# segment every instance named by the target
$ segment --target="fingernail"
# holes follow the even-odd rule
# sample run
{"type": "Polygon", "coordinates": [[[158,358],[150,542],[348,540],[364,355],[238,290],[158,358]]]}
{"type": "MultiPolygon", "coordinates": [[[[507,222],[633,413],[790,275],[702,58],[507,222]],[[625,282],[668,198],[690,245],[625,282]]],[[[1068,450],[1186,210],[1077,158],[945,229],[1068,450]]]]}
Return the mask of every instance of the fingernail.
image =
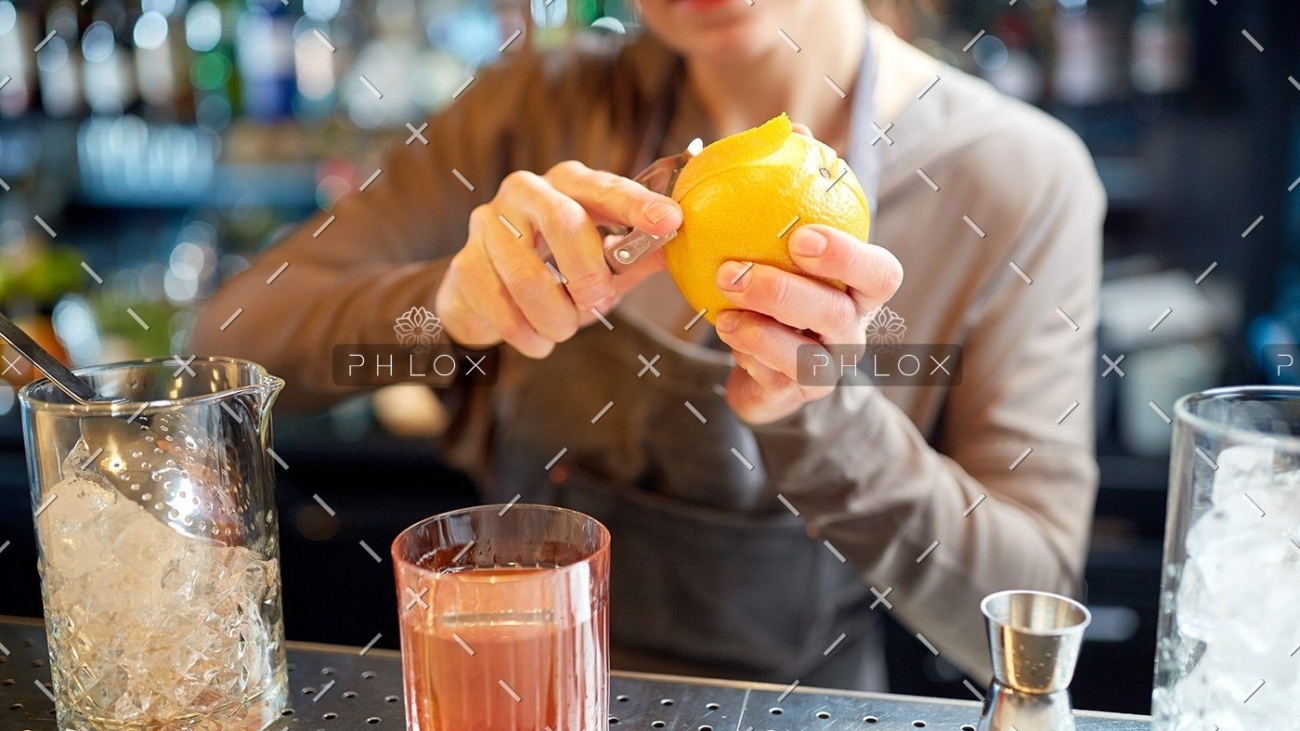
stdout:
{"type": "Polygon", "coordinates": [[[735,330],[739,323],[740,313],[730,310],[726,310],[718,314],[715,329],[720,332],[731,332],[735,330]]]}
{"type": "Polygon", "coordinates": [[[717,274],[717,285],[722,289],[732,291],[743,291],[748,283],[748,278],[743,276],[747,270],[747,266],[737,262],[729,261],[723,263],[719,268],[717,274]]]}
{"type": "Polygon", "coordinates": [[[796,233],[791,242],[791,247],[794,253],[808,257],[820,256],[826,249],[828,245],[828,239],[822,234],[813,229],[801,228],[796,233]]]}
{"type": "Polygon", "coordinates": [[[651,223],[657,223],[672,214],[676,206],[663,202],[655,202],[647,206],[644,212],[645,218],[651,223]]]}

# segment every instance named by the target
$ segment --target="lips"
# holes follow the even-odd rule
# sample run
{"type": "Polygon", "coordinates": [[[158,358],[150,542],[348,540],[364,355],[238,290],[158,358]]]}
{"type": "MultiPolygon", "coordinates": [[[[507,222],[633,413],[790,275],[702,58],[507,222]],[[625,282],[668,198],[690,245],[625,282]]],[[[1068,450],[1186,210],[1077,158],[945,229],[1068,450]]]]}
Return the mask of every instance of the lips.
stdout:
{"type": "Polygon", "coordinates": [[[738,0],[674,0],[674,4],[692,11],[701,12],[715,10],[733,4],[738,0]]]}

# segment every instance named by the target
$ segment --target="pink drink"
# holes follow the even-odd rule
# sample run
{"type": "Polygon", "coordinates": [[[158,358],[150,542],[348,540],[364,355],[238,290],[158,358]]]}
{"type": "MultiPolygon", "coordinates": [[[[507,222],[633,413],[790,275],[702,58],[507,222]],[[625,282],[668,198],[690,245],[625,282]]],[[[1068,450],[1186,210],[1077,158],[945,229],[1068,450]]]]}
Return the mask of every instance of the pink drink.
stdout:
{"type": "Polygon", "coordinates": [[[515,506],[504,516],[496,516],[497,508],[453,513],[410,528],[394,544],[398,589],[408,726],[414,731],[590,731],[606,728],[608,714],[608,534],[594,521],[576,513],[537,506],[515,506]],[[454,544],[462,536],[421,527],[442,519],[472,523],[477,538],[454,544]]]}

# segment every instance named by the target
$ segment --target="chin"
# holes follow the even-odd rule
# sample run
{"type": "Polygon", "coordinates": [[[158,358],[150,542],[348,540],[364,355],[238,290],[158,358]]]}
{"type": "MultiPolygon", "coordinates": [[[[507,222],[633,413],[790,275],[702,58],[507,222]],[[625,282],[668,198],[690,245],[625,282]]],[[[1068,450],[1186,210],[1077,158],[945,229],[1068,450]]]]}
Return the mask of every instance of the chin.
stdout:
{"type": "Polygon", "coordinates": [[[754,33],[739,29],[730,29],[725,31],[713,31],[694,34],[696,37],[678,46],[673,40],[664,40],[675,50],[686,58],[720,66],[743,65],[768,53],[775,44],[766,38],[757,38],[754,33]]]}
{"type": "Polygon", "coordinates": [[[758,2],[752,7],[744,0],[641,0],[641,12],[643,24],[666,45],[688,59],[723,65],[744,63],[769,51],[780,39],[777,33],[778,23],[768,17],[771,13],[758,2]]]}

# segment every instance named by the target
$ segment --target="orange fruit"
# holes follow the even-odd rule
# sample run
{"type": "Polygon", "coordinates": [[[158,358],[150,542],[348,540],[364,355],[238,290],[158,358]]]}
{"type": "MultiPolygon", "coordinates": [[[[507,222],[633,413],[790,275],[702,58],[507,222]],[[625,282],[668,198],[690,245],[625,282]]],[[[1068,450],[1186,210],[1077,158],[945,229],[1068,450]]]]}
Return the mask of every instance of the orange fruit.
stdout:
{"type": "MultiPolygon", "coordinates": [[[[818,223],[838,228],[865,241],[869,231],[869,210],[865,194],[851,170],[832,148],[810,137],[795,133],[788,117],[784,113],[758,127],[715,141],[684,165],[672,193],[683,209],[683,222],[676,237],[664,246],[668,271],[689,304],[712,324],[722,310],[735,308],[716,286],[716,272],[724,261],[754,262],[800,272],[788,252],[789,235],[800,225],[818,223]]],[[[843,282],[822,279],[843,291],[843,282]]]]}

